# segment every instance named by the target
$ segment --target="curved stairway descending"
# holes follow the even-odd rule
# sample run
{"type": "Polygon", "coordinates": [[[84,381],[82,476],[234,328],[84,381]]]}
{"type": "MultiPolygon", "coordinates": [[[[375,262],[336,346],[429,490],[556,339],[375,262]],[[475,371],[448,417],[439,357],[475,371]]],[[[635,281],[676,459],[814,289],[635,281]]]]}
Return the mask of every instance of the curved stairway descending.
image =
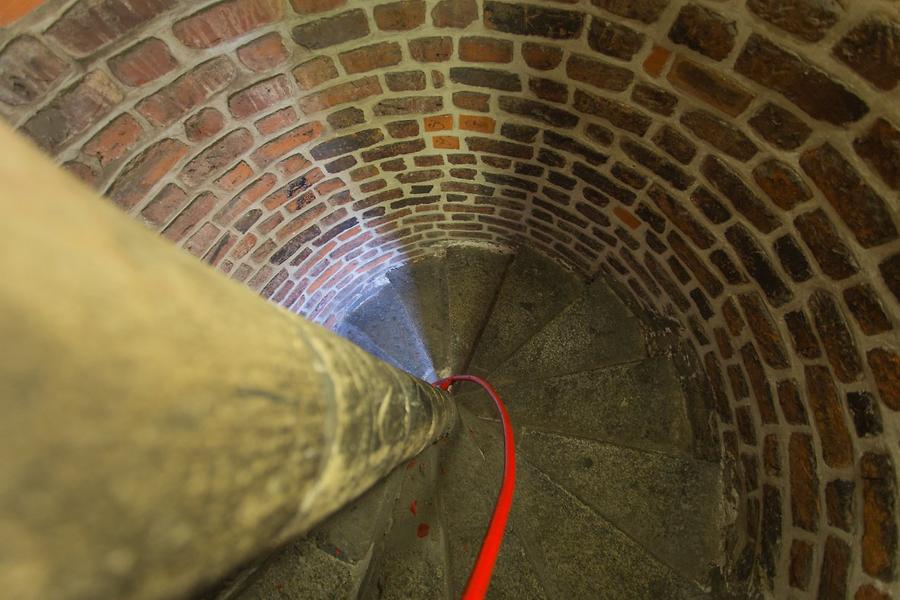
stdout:
{"type": "MultiPolygon", "coordinates": [[[[338,328],[338,332],[375,355],[422,378],[467,372],[488,377],[506,402],[517,436],[518,479],[513,508],[488,596],[500,599],[667,599],[719,597],[710,590],[715,564],[724,553],[725,504],[720,465],[694,456],[686,400],[669,358],[648,357],[638,321],[602,281],[586,284],[541,255],[525,249],[513,257],[456,245],[444,253],[388,273],[389,283],[359,304],[338,328]]],[[[277,551],[215,598],[263,599],[459,599],[495,502],[502,469],[502,433],[489,397],[468,384],[454,388],[462,423],[452,433],[301,539],[277,551]]]]}

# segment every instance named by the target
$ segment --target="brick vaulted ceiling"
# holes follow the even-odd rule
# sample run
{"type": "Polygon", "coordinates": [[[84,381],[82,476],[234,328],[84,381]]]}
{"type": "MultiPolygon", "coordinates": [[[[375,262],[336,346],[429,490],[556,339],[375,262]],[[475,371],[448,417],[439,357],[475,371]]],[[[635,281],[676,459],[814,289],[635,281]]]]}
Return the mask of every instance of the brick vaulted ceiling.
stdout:
{"type": "Polygon", "coordinates": [[[272,301],[329,325],[375,275],[454,239],[534,246],[586,275],[604,272],[644,311],[678,319],[697,348],[715,393],[714,415],[726,455],[737,464],[744,540],[735,550],[777,596],[881,598],[898,583],[896,469],[900,455],[900,363],[897,332],[900,295],[900,245],[897,228],[900,179],[900,12],[895,2],[829,0],[592,0],[522,3],[487,0],[228,0],[224,2],[161,0],[23,0],[0,7],[0,114],[70,171],[149,228],[272,301]]]}

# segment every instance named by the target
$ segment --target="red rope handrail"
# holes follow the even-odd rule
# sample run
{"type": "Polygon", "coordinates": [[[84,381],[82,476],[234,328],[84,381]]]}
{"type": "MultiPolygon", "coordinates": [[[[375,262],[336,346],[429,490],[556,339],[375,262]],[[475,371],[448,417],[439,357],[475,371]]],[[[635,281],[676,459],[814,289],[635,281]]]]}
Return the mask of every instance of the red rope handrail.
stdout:
{"type": "Polygon", "coordinates": [[[461,381],[468,381],[480,385],[492,398],[501,416],[504,438],[504,473],[494,510],[480,550],[462,596],[462,600],[483,600],[490,583],[492,573],[503,538],[515,488],[515,456],[513,431],[507,410],[498,394],[490,384],[481,378],[470,375],[456,375],[434,382],[435,386],[447,391],[452,384],[461,381]]]}

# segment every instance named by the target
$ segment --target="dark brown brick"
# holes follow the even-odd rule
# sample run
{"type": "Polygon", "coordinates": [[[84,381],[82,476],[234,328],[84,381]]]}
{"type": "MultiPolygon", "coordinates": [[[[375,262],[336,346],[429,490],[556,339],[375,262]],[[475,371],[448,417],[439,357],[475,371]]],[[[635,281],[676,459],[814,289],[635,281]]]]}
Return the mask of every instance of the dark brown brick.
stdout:
{"type": "Polygon", "coordinates": [[[124,4],[119,0],[83,0],[75,4],[47,29],[46,34],[75,56],[84,57],[113,42],[118,41],[153,19],[176,6],[175,0],[148,0],[137,3],[124,4]]]}
{"type": "Polygon", "coordinates": [[[631,158],[670,183],[679,190],[685,190],[694,182],[694,178],[686,173],[679,167],[670,161],[655,153],[646,146],[628,138],[622,138],[619,143],[625,153],[631,158]]]}
{"type": "Polygon", "coordinates": [[[770,366],[777,369],[783,369],[789,367],[789,362],[783,340],[771,315],[757,293],[739,295],[739,300],[751,332],[759,347],[765,362],[770,366]]]}
{"type": "Polygon", "coordinates": [[[706,111],[697,110],[683,113],[680,120],[683,125],[698,137],[724,152],[742,161],[747,161],[757,153],[758,149],[754,143],[741,131],[727,122],[706,111]]]}
{"type": "Polygon", "coordinates": [[[385,73],[385,81],[389,90],[397,92],[404,91],[420,91],[425,89],[426,85],[426,79],[424,71],[404,71],[400,72],[385,73]]]}
{"type": "Polygon", "coordinates": [[[761,529],[761,547],[760,554],[761,564],[770,586],[775,577],[779,558],[782,532],[782,512],[781,495],[777,488],[769,485],[763,485],[763,499],[761,529]]]}
{"type": "Polygon", "coordinates": [[[585,135],[592,141],[605,146],[610,146],[614,139],[613,132],[605,127],[595,123],[588,123],[585,128],[585,135]]]}
{"type": "Polygon", "coordinates": [[[467,110],[472,110],[482,112],[489,112],[490,95],[474,92],[453,92],[452,99],[454,106],[467,110]]]}
{"type": "Polygon", "coordinates": [[[556,68],[561,62],[563,55],[563,50],[559,47],[531,42],[526,42],[522,44],[521,53],[527,65],[533,69],[542,70],[550,70],[556,68]]]}
{"type": "Polygon", "coordinates": [[[669,3],[669,0],[592,0],[593,5],[619,16],[640,21],[647,24],[655,22],[669,3]]]}
{"type": "Polygon", "coordinates": [[[809,404],[821,443],[823,459],[828,466],[835,468],[847,467],[851,465],[853,460],[853,445],[846,423],[846,418],[834,382],[827,368],[820,366],[805,366],[805,375],[809,404]]]}
{"type": "Polygon", "coordinates": [[[748,0],[747,7],[756,15],[781,29],[790,33],[807,42],[815,42],[821,40],[832,26],[837,23],[843,11],[839,3],[834,0],[748,0]]]}
{"type": "Polygon", "coordinates": [[[768,257],[765,252],[747,228],[740,224],[734,224],[726,230],[726,238],[731,243],[749,275],[757,282],[771,304],[776,307],[781,306],[792,299],[793,294],[780,278],[774,270],[768,257]]]}
{"type": "Polygon", "coordinates": [[[673,223],[701,249],[707,249],[712,246],[715,240],[708,230],[693,218],[689,211],[684,208],[677,200],[668,194],[659,186],[655,184],[649,188],[647,193],[657,206],[669,219],[673,223]]]}
{"type": "Polygon", "coordinates": [[[754,346],[749,343],[741,347],[741,358],[747,372],[761,421],[765,424],[777,424],[778,422],[771,391],[764,368],[754,346]]]}
{"type": "Polygon", "coordinates": [[[872,372],[880,396],[885,405],[894,411],[900,411],[900,357],[892,350],[885,348],[875,348],[867,352],[867,361],[872,372]]]}
{"type": "Polygon", "coordinates": [[[604,154],[596,151],[590,147],[571,138],[549,130],[544,130],[543,137],[545,143],[554,148],[584,157],[586,161],[593,165],[605,163],[608,157],[604,154]]]}
{"type": "Polygon", "coordinates": [[[315,160],[322,160],[332,158],[358,150],[378,143],[384,139],[384,136],[380,129],[370,129],[343,136],[332,138],[315,146],[311,149],[310,154],[315,160]]]}
{"type": "Polygon", "coordinates": [[[631,83],[634,76],[629,69],[603,61],[578,54],[571,54],[566,63],[566,73],[569,78],[586,83],[597,88],[614,91],[624,91],[631,83]]]}
{"type": "Polygon", "coordinates": [[[251,31],[279,20],[282,14],[282,3],[276,0],[227,0],[200,11],[176,23],[173,28],[174,34],[182,43],[190,48],[203,49],[213,47],[241,36],[251,31]]]}
{"type": "Polygon", "coordinates": [[[809,280],[813,275],[808,261],[793,236],[789,234],[776,239],[773,244],[773,248],[786,273],[796,282],[801,282],[809,280]]]}
{"type": "Polygon", "coordinates": [[[865,134],[854,141],[854,147],[857,153],[862,157],[876,170],[887,185],[895,190],[900,188],[900,131],[885,119],[879,117],[865,134]]]}
{"type": "Polygon", "coordinates": [[[569,90],[568,86],[560,82],[544,78],[533,77],[529,79],[529,88],[535,95],[544,100],[565,104],[568,100],[569,90]]]}
{"type": "Polygon", "coordinates": [[[395,42],[383,42],[360,47],[341,53],[339,59],[347,74],[355,74],[396,65],[402,60],[402,53],[400,45],[395,42]]]}
{"type": "Polygon", "coordinates": [[[853,526],[853,506],[854,482],[838,479],[827,483],[825,487],[825,494],[826,514],[829,525],[843,529],[848,532],[852,530],[853,526]]]}
{"type": "Polygon", "coordinates": [[[483,7],[483,13],[484,25],[489,29],[520,35],[529,35],[555,39],[571,39],[579,37],[583,27],[584,13],[551,8],[536,4],[513,4],[489,0],[485,0],[483,7]]]}
{"type": "Polygon", "coordinates": [[[71,65],[58,57],[40,41],[30,35],[23,35],[8,43],[0,52],[0,101],[10,105],[17,106],[34,102],[42,98],[61,81],[64,74],[69,71],[71,65]]]}
{"type": "Polygon", "coordinates": [[[235,65],[224,55],[204,62],[162,89],[141,101],[136,106],[137,110],[154,125],[158,127],[165,127],[176,121],[192,109],[204,103],[211,97],[226,88],[235,79],[237,72],[235,65]]]}
{"type": "Polygon", "coordinates": [[[779,403],[786,421],[792,425],[807,425],[807,419],[806,410],[801,399],[796,383],[792,380],[783,380],[778,383],[777,388],[779,403]]]}
{"type": "Polygon", "coordinates": [[[817,290],[810,297],[809,304],[818,334],[837,377],[842,382],[847,383],[856,380],[862,371],[862,365],[851,333],[835,299],[828,293],[823,290],[817,290]]]}
{"type": "Polygon", "coordinates": [[[862,76],[882,90],[892,90],[900,79],[900,26],[897,22],[878,15],[872,15],[853,28],[834,48],[834,55],[847,64],[862,76]]]}
{"type": "Polygon", "coordinates": [[[795,539],[792,543],[790,551],[789,574],[789,586],[802,590],[806,590],[809,584],[813,567],[813,547],[810,543],[800,540],[795,539]]]}
{"type": "Polygon", "coordinates": [[[334,10],[345,5],[347,0],[290,0],[290,3],[296,13],[303,15],[307,15],[334,10]]]}
{"type": "Polygon", "coordinates": [[[858,437],[863,438],[880,436],[883,431],[883,427],[880,409],[877,407],[877,401],[873,395],[868,392],[849,392],[847,395],[847,403],[854,425],[858,437]]]}
{"type": "Polygon", "coordinates": [[[735,409],[736,425],[743,443],[749,446],[756,446],[757,442],[755,427],[749,407],[745,406],[740,406],[735,409]]]}
{"type": "Polygon", "coordinates": [[[122,100],[124,96],[119,88],[111,78],[102,71],[92,71],[75,84],[54,98],[51,103],[40,110],[26,122],[23,128],[29,137],[50,153],[54,153],[77,136],[96,124],[113,110],[122,100]]]}
{"type": "Polygon", "coordinates": [[[424,150],[425,146],[424,140],[418,139],[393,143],[380,146],[363,151],[360,155],[365,162],[370,162],[382,160],[404,154],[408,154],[418,152],[424,150]]]}
{"type": "Polygon", "coordinates": [[[424,0],[401,0],[401,1],[378,5],[373,8],[373,17],[378,28],[385,31],[405,31],[416,28],[425,21],[426,6],[424,0]]]}
{"type": "Polygon", "coordinates": [[[701,166],[701,171],[708,180],[724,195],[730,200],[732,205],[763,233],[769,233],[778,228],[781,224],[780,220],[766,208],[765,204],[756,196],[737,174],[722,161],[709,154],[704,160],[701,166]]]}
{"type": "Polygon", "coordinates": [[[754,179],[760,187],[773,201],[776,205],[785,210],[790,210],[796,206],[811,199],[813,194],[799,175],[788,165],[776,159],[770,159],[761,163],[754,168],[753,173],[754,179]]]}
{"type": "Polygon", "coordinates": [[[295,43],[307,50],[317,50],[361,38],[369,34],[370,30],[364,9],[355,9],[332,16],[304,23],[293,28],[291,34],[295,43]]]}
{"type": "Polygon", "coordinates": [[[815,359],[821,357],[821,351],[806,314],[802,311],[789,312],[785,314],[785,321],[792,338],[793,344],[797,354],[804,358],[811,359],[815,359]]]}
{"type": "Polygon", "coordinates": [[[671,230],[667,237],[669,244],[682,261],[691,271],[707,292],[714,298],[718,297],[723,291],[723,285],[707,267],[704,263],[678,234],[671,230]]]}
{"type": "Polygon", "coordinates": [[[339,75],[332,59],[326,56],[319,56],[303,63],[293,69],[293,74],[298,86],[301,90],[310,90],[327,81],[335,78],[339,75]]]}
{"type": "Polygon", "coordinates": [[[709,258],[729,284],[735,285],[746,283],[746,279],[726,252],[720,249],[716,249],[710,253],[709,258]]]}
{"type": "Polygon", "coordinates": [[[611,174],[619,180],[636,189],[642,189],[647,183],[647,178],[636,171],[617,161],[610,169],[611,174]]]}
{"type": "Polygon", "coordinates": [[[900,254],[895,254],[880,262],[878,266],[879,271],[887,286],[900,303],[900,254]]]}
{"type": "Polygon", "coordinates": [[[844,290],[843,295],[845,302],[856,319],[863,332],[867,335],[875,335],[892,329],[892,324],[874,290],[870,285],[863,283],[844,290]]]}
{"type": "Polygon", "coordinates": [[[851,251],[844,243],[823,210],[819,209],[800,215],[795,219],[794,224],[822,270],[826,275],[836,280],[841,280],[851,276],[858,272],[858,265],[851,251]]]}
{"type": "Polygon", "coordinates": [[[163,139],[149,147],[129,162],[106,192],[106,196],[119,206],[127,210],[137,205],[161,179],[167,175],[173,168],[188,152],[188,146],[174,139],[163,139]]]}
{"type": "Polygon", "coordinates": [[[635,102],[659,114],[670,116],[678,102],[678,100],[676,96],[656,86],[638,82],[632,90],[631,99],[635,102]]]}
{"type": "Polygon", "coordinates": [[[510,142],[480,137],[467,137],[465,139],[470,151],[475,152],[484,152],[523,159],[528,159],[532,158],[534,150],[531,146],[510,142]]]}
{"type": "Polygon", "coordinates": [[[858,120],[868,112],[868,106],[858,97],[828,75],[796,55],[785,50],[758,34],[752,34],[740,54],[734,68],[739,73],[783,95],[812,117],[837,125],[841,125],[858,120]]]}
{"type": "Polygon", "coordinates": [[[725,206],[708,190],[702,186],[698,186],[691,194],[691,199],[694,204],[704,215],[708,219],[715,224],[720,224],[726,222],[731,218],[731,214],[725,206]]]}
{"type": "Polygon", "coordinates": [[[779,442],[777,434],[767,434],[764,439],[763,450],[763,464],[766,475],[770,477],[777,477],[781,475],[781,459],[780,455],[779,442]]]}
{"type": "Polygon", "coordinates": [[[826,541],[819,582],[818,600],[844,600],[847,596],[847,581],[851,558],[851,550],[848,544],[836,537],[829,535],[826,541]]]}
{"type": "Polygon", "coordinates": [[[589,46],[594,50],[603,54],[628,61],[640,50],[644,42],[644,35],[620,24],[596,17],[592,17],[587,36],[589,46]]]}
{"type": "Polygon", "coordinates": [[[745,110],[755,96],[732,79],[697,63],[678,56],[667,76],[668,80],[677,88],[682,90],[711,105],[729,116],[737,116],[745,110]]]}
{"type": "Polygon", "coordinates": [[[440,0],[432,10],[431,15],[434,26],[440,28],[452,27],[453,28],[464,28],[471,23],[478,19],[478,6],[475,0],[440,0]]]}
{"type": "Polygon", "coordinates": [[[354,107],[350,107],[345,109],[340,110],[328,115],[327,120],[330,125],[336,129],[341,129],[365,122],[365,115],[362,110],[354,107]]]}
{"type": "Polygon", "coordinates": [[[385,128],[391,137],[396,138],[400,138],[413,137],[419,135],[420,131],[419,124],[417,120],[403,120],[384,124],[385,128]]]}
{"type": "Polygon", "coordinates": [[[450,69],[450,78],[452,82],[478,87],[483,87],[506,91],[521,91],[522,87],[518,75],[504,71],[490,69],[470,67],[455,67],[450,69]]]}
{"type": "Polygon", "coordinates": [[[811,129],[801,120],[788,111],[772,103],[766,103],[749,121],[750,125],[765,139],[770,143],[782,149],[791,150],[795,149],[804,143],[811,133],[811,129]]]}
{"type": "Polygon", "coordinates": [[[143,85],[159,78],[175,69],[179,63],[172,55],[164,42],[155,38],[151,38],[142,41],[107,61],[110,69],[114,76],[126,85],[134,87],[143,85]]]}
{"type": "Polygon", "coordinates": [[[696,4],[689,4],[682,7],[668,34],[669,39],[678,44],[682,44],[715,60],[721,60],[728,56],[734,46],[737,30],[735,22],[724,17],[716,12],[696,4]]]}
{"type": "Polygon", "coordinates": [[[617,127],[631,132],[640,136],[644,135],[652,122],[650,117],[626,104],[606,98],[589,94],[580,90],[575,90],[573,107],[580,112],[601,117],[617,127]]]}
{"type": "Polygon", "coordinates": [[[869,248],[897,239],[897,230],[882,198],[869,187],[845,158],[830,144],[826,143],[819,147],[805,152],[800,159],[801,166],[823,193],[863,247],[869,248]]]}
{"type": "Polygon", "coordinates": [[[579,117],[565,110],[536,101],[523,98],[508,96],[499,96],[499,106],[501,110],[536,120],[555,127],[566,128],[571,128],[578,124],[579,117]]]}
{"type": "Polygon", "coordinates": [[[865,452],[860,461],[860,469],[862,477],[862,508],[863,528],[861,545],[863,570],[870,575],[887,582],[893,581],[896,575],[896,560],[898,541],[898,534],[896,520],[897,512],[896,476],[890,455],[873,452],[865,452]]]}
{"type": "Polygon", "coordinates": [[[373,108],[373,113],[377,116],[391,116],[413,114],[429,114],[437,112],[443,109],[443,99],[439,96],[408,96],[410,97],[394,98],[380,101],[373,108]]]}
{"type": "Polygon", "coordinates": [[[811,436],[803,433],[792,433],[789,442],[789,465],[791,497],[790,502],[791,506],[792,522],[794,526],[813,532],[817,531],[820,510],[819,493],[819,482],[817,474],[816,459],[811,436]]]}

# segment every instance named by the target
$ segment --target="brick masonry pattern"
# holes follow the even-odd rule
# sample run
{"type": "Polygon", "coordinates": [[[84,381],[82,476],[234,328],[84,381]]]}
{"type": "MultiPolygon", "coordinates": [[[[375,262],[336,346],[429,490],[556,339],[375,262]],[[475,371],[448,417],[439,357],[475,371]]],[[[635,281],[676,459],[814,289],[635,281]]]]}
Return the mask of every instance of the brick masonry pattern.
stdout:
{"type": "Polygon", "coordinates": [[[53,155],[60,164],[161,235],[272,301],[330,326],[362,294],[372,277],[454,240],[534,246],[586,276],[604,275],[639,312],[679,321],[704,360],[724,454],[736,467],[740,526],[733,564],[756,564],[766,586],[778,597],[877,598],[898,581],[896,465],[900,459],[900,360],[897,341],[900,264],[898,233],[900,28],[889,2],[599,0],[550,3],[450,0],[349,3],[345,0],[228,0],[221,2],[50,0],[2,17],[13,24],[0,32],[0,116],[53,155]]]}

